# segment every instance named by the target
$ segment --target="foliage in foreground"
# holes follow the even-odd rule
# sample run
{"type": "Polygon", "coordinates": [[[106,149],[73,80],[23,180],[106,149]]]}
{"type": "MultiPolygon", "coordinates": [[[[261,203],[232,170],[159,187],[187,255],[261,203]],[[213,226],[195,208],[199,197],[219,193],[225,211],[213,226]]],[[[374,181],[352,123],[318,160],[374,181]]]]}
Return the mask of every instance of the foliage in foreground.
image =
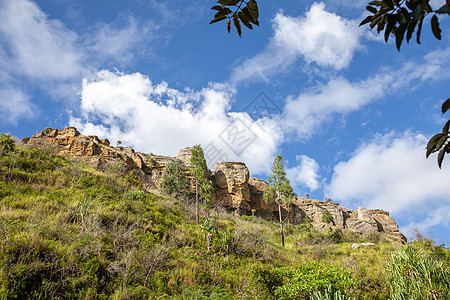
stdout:
{"type": "MultiPolygon", "coordinates": [[[[118,165],[110,165],[103,173],[56,155],[49,149],[36,148],[13,143],[10,136],[2,134],[0,157],[0,299],[80,299],[287,299],[345,299],[341,297],[364,299],[388,299],[390,292],[383,264],[396,249],[395,245],[382,241],[382,236],[364,237],[345,231],[320,232],[307,224],[285,224],[286,247],[282,248],[278,236],[278,223],[261,220],[252,216],[237,216],[211,211],[203,211],[200,224],[195,225],[195,208],[187,202],[148,193],[141,189],[142,184],[134,174],[118,165]],[[352,242],[377,242],[377,247],[368,249],[351,249],[352,242]]],[[[448,271],[450,256],[448,249],[429,245],[420,251],[429,254],[429,258],[441,262],[441,267],[448,271]]]]}
{"type": "Polygon", "coordinates": [[[407,245],[391,255],[391,259],[387,264],[388,281],[392,291],[391,299],[395,300],[408,299],[450,299],[450,270],[448,265],[446,266],[443,262],[431,257],[427,257],[425,252],[413,246],[407,245]]]}

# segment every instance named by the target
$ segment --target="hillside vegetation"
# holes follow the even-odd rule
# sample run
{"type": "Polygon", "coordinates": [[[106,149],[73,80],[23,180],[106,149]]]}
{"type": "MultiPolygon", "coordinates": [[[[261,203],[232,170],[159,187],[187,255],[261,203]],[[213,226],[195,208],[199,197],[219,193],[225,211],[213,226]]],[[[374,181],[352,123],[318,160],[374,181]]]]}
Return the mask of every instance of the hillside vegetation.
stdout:
{"type": "Polygon", "coordinates": [[[427,239],[410,243],[405,246],[391,243],[380,234],[366,237],[347,231],[319,232],[307,224],[297,225],[285,224],[285,247],[281,247],[278,224],[250,216],[237,216],[204,207],[198,226],[195,221],[195,208],[192,202],[164,196],[158,190],[151,193],[142,190],[139,178],[112,165],[102,172],[89,168],[79,161],[58,156],[51,147],[39,148],[13,142],[9,135],[0,134],[0,299],[287,299],[447,299],[450,295],[450,251],[427,239]],[[352,243],[373,242],[376,246],[353,249],[352,243]]]}

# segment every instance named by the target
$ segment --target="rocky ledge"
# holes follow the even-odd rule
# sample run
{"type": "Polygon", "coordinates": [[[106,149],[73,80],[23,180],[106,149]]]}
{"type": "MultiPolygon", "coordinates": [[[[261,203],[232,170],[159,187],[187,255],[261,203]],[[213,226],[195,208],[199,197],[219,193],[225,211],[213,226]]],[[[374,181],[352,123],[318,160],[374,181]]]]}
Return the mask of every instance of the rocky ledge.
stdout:
{"type": "MultiPolygon", "coordinates": [[[[28,144],[43,145],[54,148],[59,154],[80,160],[103,172],[112,164],[120,164],[124,172],[133,170],[136,175],[140,177],[146,190],[158,189],[167,162],[171,160],[180,159],[189,167],[192,147],[183,148],[175,157],[165,156],[136,152],[130,147],[113,147],[107,139],[100,139],[96,136],[85,136],[81,134],[73,127],[68,127],[62,130],[54,129],[47,129],[31,137],[28,144]]],[[[350,230],[363,235],[369,235],[384,232],[395,240],[402,242],[406,242],[404,235],[399,231],[398,226],[394,219],[390,217],[388,212],[379,209],[371,210],[361,207],[356,210],[347,209],[336,203],[309,199],[304,197],[294,196],[291,204],[282,206],[282,218],[294,224],[310,223],[316,228],[321,230],[342,229],[350,230]]],[[[278,208],[276,204],[266,204],[263,199],[263,194],[268,184],[262,180],[250,177],[250,173],[244,162],[220,162],[214,171],[210,171],[211,178],[216,186],[213,204],[217,206],[238,214],[253,215],[269,220],[278,220],[278,208]]]]}

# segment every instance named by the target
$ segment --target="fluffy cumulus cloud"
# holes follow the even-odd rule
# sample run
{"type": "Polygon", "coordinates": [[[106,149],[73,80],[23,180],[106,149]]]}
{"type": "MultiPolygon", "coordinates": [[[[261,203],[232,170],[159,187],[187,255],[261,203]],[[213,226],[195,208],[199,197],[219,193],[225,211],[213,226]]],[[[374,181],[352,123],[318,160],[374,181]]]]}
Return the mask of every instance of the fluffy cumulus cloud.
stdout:
{"type": "Polygon", "coordinates": [[[343,114],[358,110],[363,106],[381,97],[384,93],[385,84],[387,80],[383,77],[378,77],[369,79],[359,82],[353,83],[343,78],[332,79],[327,83],[313,88],[303,93],[296,97],[288,97],[284,109],[283,125],[282,125],[285,132],[294,134],[295,137],[301,140],[309,138],[319,129],[322,124],[328,120],[335,114],[343,114]]]}
{"type": "Polygon", "coordinates": [[[130,144],[140,151],[169,155],[175,155],[178,149],[198,144],[203,146],[210,167],[214,168],[217,160],[236,160],[245,161],[254,173],[264,173],[270,170],[270,162],[282,138],[281,132],[274,121],[264,118],[254,121],[245,113],[230,112],[230,101],[234,91],[229,85],[213,84],[199,91],[181,91],[168,87],[167,83],[153,84],[149,78],[139,73],[126,74],[104,70],[97,73],[91,78],[84,79],[81,97],[81,116],[71,118],[70,124],[78,128],[85,134],[93,134],[108,138],[112,141],[121,140],[123,144],[130,144]]]}
{"type": "Polygon", "coordinates": [[[290,181],[291,185],[300,193],[299,189],[306,187],[311,192],[317,190],[320,186],[319,164],[313,159],[305,155],[299,155],[295,157],[297,161],[297,166],[291,168],[287,168],[286,171],[287,176],[290,181]]]}
{"type": "Polygon", "coordinates": [[[49,18],[35,2],[27,0],[0,0],[0,66],[0,100],[2,104],[1,113],[6,116],[0,122],[7,123],[16,123],[21,119],[32,115],[31,111],[37,112],[35,100],[26,96],[25,90],[31,90],[35,88],[45,91],[53,99],[72,100],[76,98],[81,79],[87,74],[89,69],[96,68],[99,64],[116,65],[122,66],[132,61],[134,57],[134,51],[152,39],[157,27],[142,23],[130,16],[124,20],[119,19],[110,24],[100,24],[87,30],[86,36],[80,36],[75,32],[64,25],[60,20],[49,18]]]}
{"type": "Polygon", "coordinates": [[[334,168],[334,173],[327,191],[332,198],[350,206],[362,206],[370,208],[382,208],[402,218],[407,218],[413,215],[418,219],[408,221],[413,225],[429,226],[440,225],[449,226],[448,213],[445,218],[442,213],[450,211],[450,191],[448,187],[448,179],[450,175],[450,165],[446,161],[441,171],[438,167],[435,159],[425,159],[424,154],[427,138],[423,135],[410,132],[406,132],[400,135],[392,133],[381,135],[363,144],[354,152],[349,160],[338,163],[334,168]]]}
{"type": "Polygon", "coordinates": [[[233,71],[232,80],[237,81],[258,77],[266,81],[273,74],[284,70],[302,56],[307,63],[314,63],[321,67],[339,70],[348,66],[354,54],[360,47],[359,42],[362,32],[356,21],[348,20],[326,10],[324,3],[314,3],[305,16],[295,17],[286,16],[282,13],[278,13],[273,20],[274,36],[265,50],[247,61],[233,71]]]}
{"type": "Polygon", "coordinates": [[[35,3],[25,0],[18,0],[12,1],[4,0],[0,0],[0,35],[1,43],[9,57],[9,64],[1,66],[13,73],[39,79],[50,79],[55,78],[62,79],[71,77],[77,74],[81,71],[81,67],[80,62],[82,58],[79,51],[76,50],[76,45],[77,35],[66,28],[60,21],[49,19],[40,9],[35,3]]]}

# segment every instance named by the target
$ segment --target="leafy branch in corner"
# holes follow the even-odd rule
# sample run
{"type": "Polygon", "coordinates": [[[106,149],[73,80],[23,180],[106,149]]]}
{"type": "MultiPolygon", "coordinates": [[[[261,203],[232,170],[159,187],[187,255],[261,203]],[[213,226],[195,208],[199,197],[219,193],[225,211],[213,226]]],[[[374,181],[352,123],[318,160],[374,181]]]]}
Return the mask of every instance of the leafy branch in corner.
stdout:
{"type": "MultiPolygon", "coordinates": [[[[439,168],[441,168],[444,156],[450,153],[450,137],[449,132],[450,120],[448,120],[444,126],[442,132],[434,135],[429,141],[427,145],[426,157],[428,158],[431,153],[434,153],[439,151],[437,161],[438,159],[438,164],[439,168]]],[[[450,108],[450,98],[443,103],[442,108],[442,114],[446,113],[450,108]]]]}
{"type": "MultiPolygon", "coordinates": [[[[431,29],[435,37],[441,41],[441,30],[438,17],[440,15],[446,14],[450,15],[450,0],[445,0],[445,4],[435,11],[429,4],[430,0],[383,0],[381,1],[371,1],[366,8],[371,14],[362,21],[359,25],[369,24],[371,29],[376,28],[378,34],[384,31],[384,38],[387,44],[390,35],[395,35],[396,45],[399,52],[406,33],[406,41],[409,42],[417,28],[416,37],[417,44],[420,44],[420,38],[425,17],[432,14],[431,21],[431,29]]],[[[426,157],[428,158],[431,154],[439,151],[437,161],[440,169],[445,155],[450,153],[450,137],[449,133],[450,119],[444,126],[442,132],[434,135],[429,141],[426,148],[426,157]]],[[[442,104],[442,113],[445,114],[450,107],[450,97],[442,104]]]]}
{"type": "Polygon", "coordinates": [[[227,19],[227,29],[230,34],[231,28],[231,24],[232,20],[239,36],[243,35],[242,34],[242,29],[241,22],[246,27],[253,30],[253,25],[259,26],[259,20],[258,22],[259,15],[258,6],[256,0],[218,0],[217,3],[221,5],[216,5],[210,8],[218,12],[214,16],[210,23],[211,24],[227,19]]]}
{"type": "Polygon", "coordinates": [[[399,50],[406,34],[406,41],[409,43],[417,26],[416,40],[420,45],[420,39],[423,23],[426,16],[433,14],[431,21],[431,28],[434,35],[437,39],[441,40],[441,31],[438,19],[438,14],[449,14],[450,0],[446,0],[445,4],[437,10],[433,10],[429,3],[430,0],[384,0],[380,1],[371,1],[366,8],[372,15],[367,16],[359,25],[369,24],[371,29],[377,27],[378,34],[384,30],[384,36],[386,43],[391,34],[395,36],[397,49],[399,50]]]}

